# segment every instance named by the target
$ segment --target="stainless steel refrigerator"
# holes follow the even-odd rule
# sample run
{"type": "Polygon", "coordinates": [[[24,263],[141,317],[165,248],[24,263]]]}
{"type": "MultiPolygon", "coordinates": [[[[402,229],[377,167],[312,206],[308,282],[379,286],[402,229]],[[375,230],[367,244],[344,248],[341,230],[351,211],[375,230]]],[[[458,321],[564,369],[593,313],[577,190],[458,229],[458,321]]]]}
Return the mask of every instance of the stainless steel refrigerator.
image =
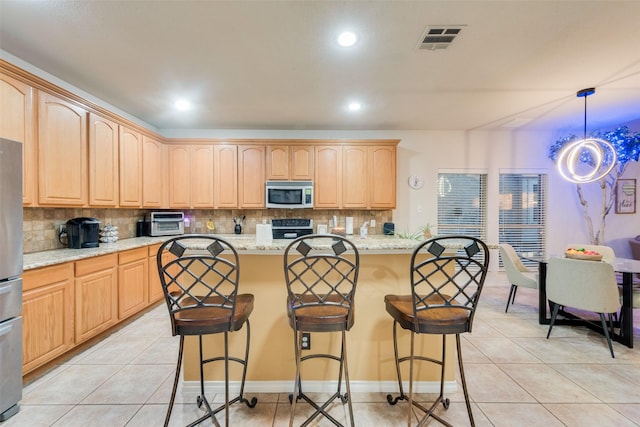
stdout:
{"type": "Polygon", "coordinates": [[[22,397],[22,288],[23,256],[23,221],[22,198],[22,144],[14,141],[0,139],[0,423],[19,411],[18,403],[22,397]]]}

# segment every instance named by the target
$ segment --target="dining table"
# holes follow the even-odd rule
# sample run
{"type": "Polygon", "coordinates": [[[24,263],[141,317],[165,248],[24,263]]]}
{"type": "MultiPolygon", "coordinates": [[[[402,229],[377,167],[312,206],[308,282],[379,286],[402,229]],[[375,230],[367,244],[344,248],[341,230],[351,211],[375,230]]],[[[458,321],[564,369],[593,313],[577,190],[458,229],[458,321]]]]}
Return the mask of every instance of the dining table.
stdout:
{"type": "MultiPolygon", "coordinates": [[[[640,260],[626,258],[616,257],[612,263],[616,273],[620,273],[622,277],[621,289],[622,299],[620,317],[622,318],[616,323],[619,328],[619,332],[612,332],[612,339],[625,345],[630,348],[633,348],[633,278],[634,274],[640,274],[640,260]]],[[[539,278],[538,277],[539,297],[538,304],[539,324],[549,325],[551,320],[549,302],[546,295],[546,283],[547,267],[548,261],[551,257],[523,253],[519,255],[524,259],[537,262],[539,278]]],[[[561,309],[562,318],[557,318],[554,323],[556,325],[583,325],[600,332],[603,332],[602,327],[596,323],[592,322],[561,309]]],[[[588,261],[591,262],[605,262],[603,261],[588,261]]]]}

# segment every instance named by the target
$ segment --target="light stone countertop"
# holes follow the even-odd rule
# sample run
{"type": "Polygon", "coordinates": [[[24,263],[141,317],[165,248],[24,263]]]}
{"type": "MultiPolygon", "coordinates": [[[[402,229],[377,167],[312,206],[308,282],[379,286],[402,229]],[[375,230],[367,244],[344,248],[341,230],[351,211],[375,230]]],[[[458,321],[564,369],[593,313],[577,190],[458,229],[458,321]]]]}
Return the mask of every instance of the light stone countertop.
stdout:
{"type": "MultiPolygon", "coordinates": [[[[61,249],[25,254],[23,260],[23,270],[27,270],[89,258],[151,245],[163,242],[174,236],[164,236],[160,237],[141,237],[125,239],[112,243],[101,243],[98,248],[78,249],[61,249]]],[[[399,238],[395,236],[371,235],[363,239],[354,235],[349,238],[357,247],[361,255],[372,254],[410,254],[420,242],[416,240],[399,238]]],[[[216,236],[228,241],[240,254],[261,255],[278,255],[283,253],[285,248],[293,240],[287,239],[276,239],[269,245],[257,245],[255,235],[242,235],[229,234],[216,236]]]]}

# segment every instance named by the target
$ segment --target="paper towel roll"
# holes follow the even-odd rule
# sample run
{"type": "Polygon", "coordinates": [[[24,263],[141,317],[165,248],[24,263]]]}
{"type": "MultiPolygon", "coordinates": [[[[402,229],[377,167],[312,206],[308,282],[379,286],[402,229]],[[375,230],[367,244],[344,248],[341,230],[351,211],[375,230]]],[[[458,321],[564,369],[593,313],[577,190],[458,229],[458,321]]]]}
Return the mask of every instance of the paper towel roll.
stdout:
{"type": "Polygon", "coordinates": [[[353,217],[346,217],[346,224],[345,222],[346,228],[346,234],[348,235],[352,235],[353,233],[353,217]]]}
{"type": "Polygon", "coordinates": [[[271,224],[256,224],[256,244],[261,245],[267,245],[271,244],[273,239],[272,228],[271,224]]]}

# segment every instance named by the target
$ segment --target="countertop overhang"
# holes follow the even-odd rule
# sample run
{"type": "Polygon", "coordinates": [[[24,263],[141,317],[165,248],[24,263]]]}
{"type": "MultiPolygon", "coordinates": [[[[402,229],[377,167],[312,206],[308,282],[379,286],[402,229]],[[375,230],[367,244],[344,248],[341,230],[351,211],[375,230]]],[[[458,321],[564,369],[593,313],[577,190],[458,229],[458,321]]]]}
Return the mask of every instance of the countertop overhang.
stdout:
{"type": "MultiPolygon", "coordinates": [[[[98,248],[75,249],[61,249],[25,254],[23,260],[23,270],[27,270],[89,258],[157,244],[165,241],[175,236],[164,236],[160,237],[140,237],[125,239],[112,243],[101,243],[98,248]]],[[[355,244],[361,255],[372,254],[411,254],[416,246],[422,242],[411,239],[402,239],[396,236],[370,235],[364,239],[357,236],[347,237],[355,244]]],[[[242,235],[228,234],[216,236],[228,241],[242,255],[280,255],[284,253],[284,249],[291,243],[292,239],[274,239],[271,244],[258,246],[255,235],[242,235]]]]}

